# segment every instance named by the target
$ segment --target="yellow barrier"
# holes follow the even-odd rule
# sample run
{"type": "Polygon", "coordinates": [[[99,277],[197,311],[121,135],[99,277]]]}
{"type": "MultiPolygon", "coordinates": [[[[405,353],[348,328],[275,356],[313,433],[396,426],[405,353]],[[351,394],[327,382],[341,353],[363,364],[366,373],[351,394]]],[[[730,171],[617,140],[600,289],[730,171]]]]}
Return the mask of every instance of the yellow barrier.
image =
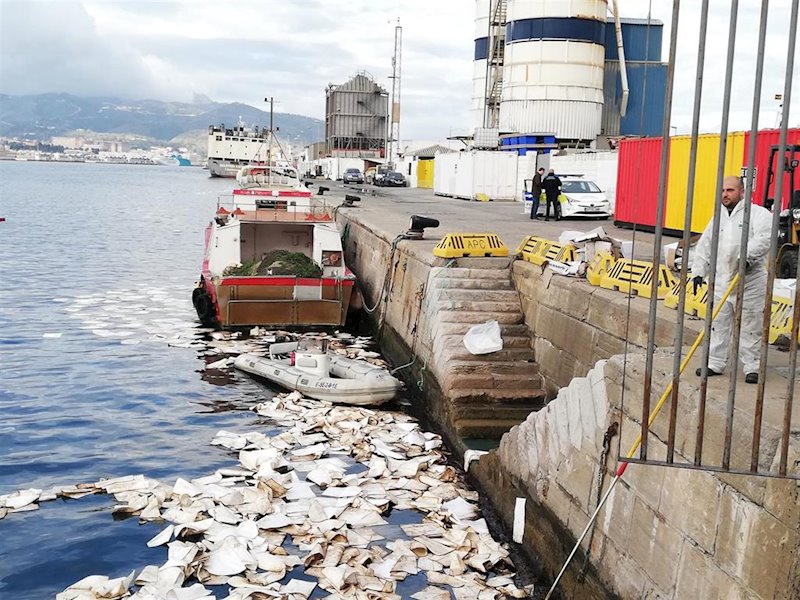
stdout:
{"type": "Polygon", "coordinates": [[[496,234],[448,234],[436,245],[433,251],[434,256],[445,258],[474,257],[507,257],[509,253],[507,248],[496,234]]]}
{"type": "Polygon", "coordinates": [[[573,244],[563,244],[542,238],[531,236],[527,236],[515,250],[515,254],[521,255],[523,259],[537,265],[542,265],[549,261],[570,262],[575,261],[577,249],[573,244]]]}
{"type": "Polygon", "coordinates": [[[604,252],[597,252],[589,263],[587,268],[586,277],[590,284],[594,286],[599,286],[603,277],[615,262],[613,257],[611,254],[604,252]]]}
{"type": "Polygon", "coordinates": [[[600,280],[600,287],[608,289],[615,289],[625,292],[630,291],[646,298],[650,298],[652,281],[654,276],[658,277],[657,297],[662,300],[675,285],[676,280],[671,271],[664,265],[659,265],[654,269],[653,264],[645,261],[622,259],[615,262],[607,272],[603,274],[600,280]]]}
{"type": "MultiPolygon", "coordinates": [[[[706,303],[708,291],[708,287],[705,283],[699,286],[698,293],[695,295],[693,291],[694,287],[690,280],[684,308],[684,314],[705,318],[706,312],[706,303]]],[[[678,281],[664,298],[664,304],[669,308],[676,310],[678,307],[680,294],[682,289],[678,281]]]]}
{"type": "Polygon", "coordinates": [[[773,296],[772,300],[769,335],[769,343],[775,343],[780,336],[790,339],[792,322],[792,300],[784,297],[773,296]]]}

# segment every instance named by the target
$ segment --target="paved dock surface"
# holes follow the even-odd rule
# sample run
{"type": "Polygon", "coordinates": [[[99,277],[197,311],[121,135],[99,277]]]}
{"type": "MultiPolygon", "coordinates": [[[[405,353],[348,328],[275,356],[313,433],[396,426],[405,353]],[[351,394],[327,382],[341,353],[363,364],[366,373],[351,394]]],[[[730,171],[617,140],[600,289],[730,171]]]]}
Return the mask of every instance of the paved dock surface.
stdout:
{"type": "MultiPolygon", "coordinates": [[[[641,259],[652,259],[654,234],[617,227],[613,223],[613,219],[577,218],[546,222],[542,219],[531,220],[520,202],[478,202],[434,195],[431,189],[377,187],[369,185],[359,186],[346,186],[338,182],[322,181],[315,184],[331,188],[329,193],[336,199],[347,193],[362,197],[358,209],[373,223],[389,234],[398,234],[407,230],[410,216],[416,214],[438,219],[441,226],[425,235],[431,249],[447,233],[493,233],[498,235],[512,253],[524,237],[534,235],[554,240],[565,230],[589,231],[599,226],[612,238],[634,242],[634,255],[641,259]]],[[[678,238],[665,238],[665,243],[673,243],[678,238]]]]}

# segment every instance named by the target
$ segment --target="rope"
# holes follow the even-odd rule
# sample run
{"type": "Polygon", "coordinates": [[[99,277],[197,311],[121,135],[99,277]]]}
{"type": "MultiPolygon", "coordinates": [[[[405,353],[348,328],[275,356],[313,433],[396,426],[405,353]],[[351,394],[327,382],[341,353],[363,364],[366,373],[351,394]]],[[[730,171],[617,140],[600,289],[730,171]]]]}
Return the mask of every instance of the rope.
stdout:
{"type": "Polygon", "coordinates": [[[371,308],[368,307],[365,301],[364,309],[368,314],[372,314],[385,299],[388,299],[388,284],[390,279],[389,274],[391,270],[394,259],[394,256],[397,245],[401,240],[406,238],[405,234],[400,234],[395,237],[391,245],[391,252],[389,261],[384,276],[383,282],[377,299],[375,305],[371,308]]]}

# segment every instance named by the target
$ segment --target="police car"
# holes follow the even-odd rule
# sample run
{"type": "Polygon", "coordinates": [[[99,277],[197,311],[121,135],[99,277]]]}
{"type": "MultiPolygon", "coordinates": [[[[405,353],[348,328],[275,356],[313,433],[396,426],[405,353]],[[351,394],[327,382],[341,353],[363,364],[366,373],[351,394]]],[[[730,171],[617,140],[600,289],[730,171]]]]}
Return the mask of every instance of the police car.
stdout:
{"type": "MultiPolygon", "coordinates": [[[[558,177],[562,183],[561,193],[559,197],[562,218],[593,218],[608,219],[613,213],[610,203],[605,194],[594,181],[578,176],[563,175],[558,177]]],[[[542,193],[537,214],[541,216],[545,214],[546,208],[546,201],[544,193],[542,193]]]]}

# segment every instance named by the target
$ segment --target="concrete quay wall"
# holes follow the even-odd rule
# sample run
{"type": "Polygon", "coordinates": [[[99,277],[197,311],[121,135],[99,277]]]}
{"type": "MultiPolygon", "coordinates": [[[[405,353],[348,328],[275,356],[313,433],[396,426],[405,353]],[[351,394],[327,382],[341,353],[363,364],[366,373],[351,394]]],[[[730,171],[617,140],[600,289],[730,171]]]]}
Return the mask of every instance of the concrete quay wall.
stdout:
{"type": "MultiPolygon", "coordinates": [[[[649,299],[633,296],[628,304],[627,294],[590,285],[585,279],[568,278],[554,274],[550,269],[517,259],[513,264],[513,274],[527,324],[533,338],[536,361],[546,382],[548,397],[554,397],[559,389],[568,385],[573,378],[585,376],[598,360],[624,353],[627,345],[629,351],[644,350],[647,344],[649,299]]],[[[659,303],[656,327],[656,347],[668,349],[674,347],[675,321],[676,313],[659,303]]],[[[688,346],[702,329],[703,321],[690,319],[685,320],[684,344],[688,346]]]]}
{"type": "MultiPolygon", "coordinates": [[[[762,598],[790,600],[800,598],[800,484],[795,480],[754,477],[657,466],[631,464],[601,510],[590,542],[588,536],[559,586],[564,598],[598,598],[592,581],[578,575],[588,558],[589,574],[619,598],[729,599],[762,598]]],[[[600,464],[604,435],[613,422],[620,424],[620,453],[625,455],[640,431],[642,381],[644,373],[644,355],[629,356],[623,406],[623,361],[621,355],[600,361],[583,377],[575,378],[552,402],[501,438],[500,447],[473,464],[471,471],[511,529],[515,499],[526,498],[524,549],[533,556],[546,579],[553,579],[596,506],[598,474],[603,473],[603,493],[607,490],[616,468],[617,439],[613,440],[610,458],[600,464]]],[[[681,386],[676,462],[690,462],[694,454],[694,426],[697,416],[698,384],[686,383],[681,386]]],[[[705,446],[707,454],[719,454],[724,428],[724,383],[710,388],[705,446]]],[[[753,417],[746,408],[736,412],[732,467],[747,468],[753,417]]],[[[772,417],[767,422],[760,460],[763,466],[777,465],[779,428],[772,417]]],[[[649,443],[650,456],[663,461],[666,455],[666,410],[657,418],[649,443]]],[[[666,355],[657,360],[653,375],[654,389],[663,390],[671,376],[671,358],[666,355]]],[[[796,431],[790,445],[789,466],[799,464],[800,442],[796,431]]],[[[767,405],[778,404],[778,394],[767,394],[767,405]]]]}
{"type": "MultiPolygon", "coordinates": [[[[620,423],[623,455],[639,431],[644,360],[634,354],[646,344],[648,300],[633,297],[628,321],[628,299],[619,292],[591,287],[583,281],[560,277],[529,263],[515,260],[507,270],[520,305],[518,314],[490,295],[498,283],[486,284],[478,265],[495,259],[460,259],[455,266],[431,255],[436,239],[400,242],[392,249],[397,231],[382,231],[375,215],[347,211],[339,220],[348,227],[344,242],[347,263],[356,272],[384,353],[396,365],[410,364],[398,373],[422,402],[417,402],[459,455],[466,447],[464,437],[484,437],[512,429],[502,437],[499,448],[473,462],[469,472],[510,533],[517,498],[526,498],[524,539],[521,547],[545,581],[553,579],[595,507],[603,437],[612,422],[620,423]],[[541,380],[547,380],[549,403],[497,401],[500,368],[465,356],[461,339],[467,327],[485,316],[498,315],[497,308],[505,342],[516,336],[501,366],[523,365],[528,379],[503,384],[543,395],[541,380]],[[466,269],[460,274],[483,295],[488,306],[476,312],[438,288],[454,269],[466,269]],[[622,401],[622,359],[627,331],[629,356],[624,407],[622,401]]],[[[586,540],[562,584],[561,598],[800,598],[800,488],[796,482],[631,464],[601,514],[590,544],[586,540]]],[[[691,461],[697,409],[697,382],[689,381],[682,385],[677,460],[691,461]]],[[[655,394],[663,390],[671,374],[675,312],[665,311],[656,328],[656,344],[666,350],[657,360],[653,383],[655,394]]],[[[724,412],[725,382],[709,380],[711,397],[706,418],[706,449],[719,448],[724,412]]],[[[762,463],[775,462],[779,415],[768,413],[778,397],[769,391],[762,463]]],[[[734,467],[743,468],[753,420],[747,409],[736,411],[744,426],[735,436],[734,467]]],[[[616,465],[617,437],[604,464],[603,489],[607,489],[616,465]]],[[[656,423],[650,452],[664,452],[664,416],[656,423]]],[[[794,432],[789,463],[800,460],[800,432],[794,432]]],[[[692,341],[703,322],[687,321],[686,345],[692,341]]]]}

